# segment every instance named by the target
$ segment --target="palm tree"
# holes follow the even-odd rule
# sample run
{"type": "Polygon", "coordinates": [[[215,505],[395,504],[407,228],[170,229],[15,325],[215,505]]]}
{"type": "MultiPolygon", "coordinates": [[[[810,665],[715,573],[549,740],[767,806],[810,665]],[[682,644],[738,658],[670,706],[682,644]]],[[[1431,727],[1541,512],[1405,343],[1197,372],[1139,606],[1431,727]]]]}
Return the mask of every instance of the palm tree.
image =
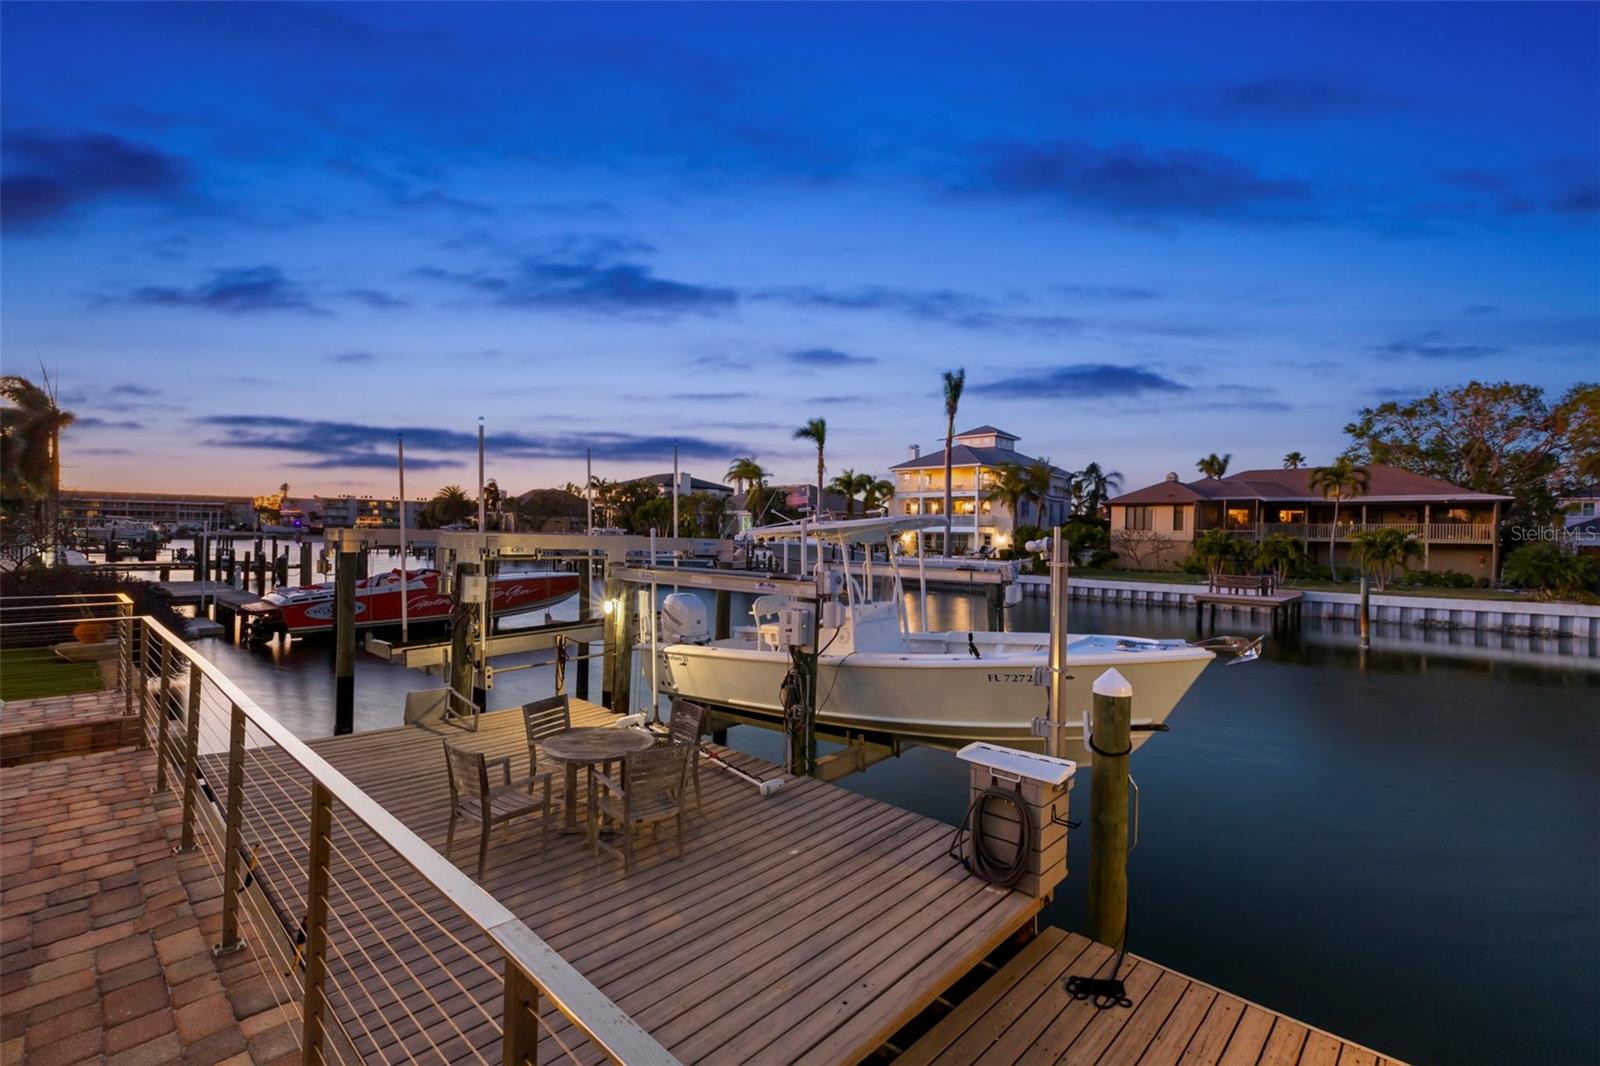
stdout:
{"type": "Polygon", "coordinates": [[[1305,456],[1300,452],[1296,450],[1288,453],[1283,457],[1283,469],[1299,469],[1306,461],[1305,456]]]}
{"type": "Polygon", "coordinates": [[[1335,553],[1339,508],[1341,499],[1367,491],[1370,479],[1368,469],[1359,465],[1350,456],[1340,456],[1332,464],[1312,470],[1309,480],[1309,487],[1326,498],[1332,498],[1334,502],[1333,522],[1330,528],[1329,540],[1330,556],[1330,578],[1337,582],[1337,571],[1335,553]]]}
{"type": "Polygon", "coordinates": [[[771,473],[761,467],[758,461],[752,456],[734,458],[724,476],[729,480],[735,481],[739,485],[740,493],[745,499],[747,510],[753,510],[752,493],[755,488],[763,484],[765,478],[771,473]]]}
{"type": "Polygon", "coordinates": [[[430,502],[428,509],[435,523],[441,527],[463,521],[474,513],[476,509],[475,504],[459,485],[450,485],[441,489],[430,502]]]}
{"type": "Polygon", "coordinates": [[[817,451],[817,498],[814,516],[820,516],[823,509],[823,502],[825,463],[825,448],[827,433],[827,425],[824,418],[814,418],[793,432],[793,440],[809,440],[815,443],[817,451]]]}
{"type": "Polygon", "coordinates": [[[1205,566],[1210,580],[1214,581],[1218,575],[1232,572],[1237,568],[1241,569],[1252,561],[1252,547],[1234,533],[1223,529],[1211,529],[1198,533],[1191,548],[1194,559],[1205,566]]]}
{"type": "Polygon", "coordinates": [[[954,422],[964,388],[965,376],[964,367],[954,372],[946,371],[942,373],[944,408],[947,420],[947,429],[944,452],[944,493],[943,510],[944,522],[943,555],[948,558],[951,553],[952,521],[952,451],[954,422]]]}
{"type": "Polygon", "coordinates": [[[1007,463],[995,468],[993,480],[984,498],[988,502],[1001,505],[1009,510],[1013,519],[1013,527],[1021,526],[1020,503],[1032,495],[1033,488],[1026,468],[1019,464],[1007,463]]]}
{"type": "Polygon", "coordinates": [[[846,468],[830,482],[828,487],[845,498],[846,506],[846,519],[854,517],[855,496],[861,491],[861,482],[864,477],[869,482],[873,479],[868,475],[859,475],[852,469],[846,468]]]}
{"type": "Polygon", "coordinates": [[[1304,550],[1299,541],[1287,534],[1276,533],[1265,536],[1259,545],[1257,552],[1257,563],[1274,573],[1280,586],[1289,575],[1294,572],[1304,558],[1304,550]]]}
{"type": "Polygon", "coordinates": [[[59,407],[47,378],[43,388],[20,376],[7,375],[0,378],[0,397],[6,401],[0,423],[0,497],[32,505],[40,531],[53,546],[55,541],[60,489],[60,433],[75,421],[75,415],[59,407]]]}
{"type": "Polygon", "coordinates": [[[1119,472],[1102,470],[1097,462],[1091,462],[1074,475],[1074,497],[1081,506],[1080,513],[1091,518],[1098,516],[1101,508],[1114,492],[1122,487],[1123,477],[1119,472]]]}
{"type": "Polygon", "coordinates": [[[1222,478],[1226,474],[1231,458],[1231,452],[1220,456],[1213,452],[1197,462],[1197,469],[1206,478],[1222,478]]]}
{"type": "Polygon", "coordinates": [[[895,487],[892,481],[885,479],[874,479],[869,475],[865,475],[870,482],[863,490],[863,512],[869,512],[887,504],[895,493],[895,487]]]}
{"type": "Polygon", "coordinates": [[[1376,578],[1378,590],[1382,591],[1410,559],[1422,557],[1423,551],[1416,535],[1407,530],[1395,527],[1360,531],[1352,539],[1352,553],[1365,570],[1376,578]]]}
{"type": "Polygon", "coordinates": [[[1041,528],[1044,524],[1046,503],[1050,493],[1056,469],[1048,458],[1039,458],[1028,464],[1024,471],[1027,490],[1024,498],[1034,503],[1039,515],[1041,528]]]}

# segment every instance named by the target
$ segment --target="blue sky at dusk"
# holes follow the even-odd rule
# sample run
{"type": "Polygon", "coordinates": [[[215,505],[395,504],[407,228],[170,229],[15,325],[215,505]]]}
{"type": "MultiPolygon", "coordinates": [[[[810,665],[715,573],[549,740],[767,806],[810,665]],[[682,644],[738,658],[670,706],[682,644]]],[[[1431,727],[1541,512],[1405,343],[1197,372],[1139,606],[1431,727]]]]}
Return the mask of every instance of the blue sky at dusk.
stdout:
{"type": "Polygon", "coordinates": [[[754,454],[783,481],[812,477],[812,453],[789,432],[810,417],[828,418],[830,467],[882,471],[943,432],[938,372],[968,368],[960,424],[997,423],[1067,468],[1095,459],[1140,486],[1211,451],[1234,453],[1234,468],[1275,464],[1290,449],[1329,459],[1358,408],[1471,379],[1532,381],[1555,392],[1600,370],[1600,5],[669,6],[11,4],[3,6],[3,352],[7,373],[50,367],[81,423],[66,443],[66,482],[77,487],[258,492],[287,479],[298,493],[391,490],[394,429],[405,427],[412,489],[473,480],[476,418],[490,428],[490,474],[511,490],[581,479],[586,446],[609,478],[666,469],[675,437],[688,471],[717,478],[734,455],[754,454]]]}

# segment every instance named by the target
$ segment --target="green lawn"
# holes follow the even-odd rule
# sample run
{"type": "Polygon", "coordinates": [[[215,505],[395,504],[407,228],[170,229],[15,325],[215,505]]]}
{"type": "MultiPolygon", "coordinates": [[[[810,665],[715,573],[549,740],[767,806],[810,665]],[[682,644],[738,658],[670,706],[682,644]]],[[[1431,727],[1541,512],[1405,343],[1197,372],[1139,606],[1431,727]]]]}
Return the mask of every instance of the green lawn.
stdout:
{"type": "MultiPolygon", "coordinates": [[[[1203,577],[1175,571],[1136,571],[1074,567],[1071,576],[1079,577],[1194,585],[1205,583],[1203,577]]],[[[1530,598],[1514,590],[1477,588],[1441,588],[1392,588],[1384,591],[1382,595],[1459,598],[1481,600],[1522,600],[1530,598]]],[[[1359,592],[1359,583],[1354,580],[1336,583],[1327,580],[1298,579],[1285,582],[1283,587],[1303,590],[1354,593],[1359,592]]]]}
{"type": "Polygon", "coordinates": [[[0,648],[0,700],[9,701],[96,691],[103,688],[101,671],[95,662],[71,663],[58,659],[46,648],[0,648]]]}

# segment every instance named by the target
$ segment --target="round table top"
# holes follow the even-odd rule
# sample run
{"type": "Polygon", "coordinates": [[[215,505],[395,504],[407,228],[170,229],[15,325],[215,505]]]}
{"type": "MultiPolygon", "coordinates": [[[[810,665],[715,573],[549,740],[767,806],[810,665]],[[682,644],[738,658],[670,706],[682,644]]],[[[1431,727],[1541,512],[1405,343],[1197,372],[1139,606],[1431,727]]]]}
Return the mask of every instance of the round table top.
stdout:
{"type": "Polygon", "coordinates": [[[569,729],[545,738],[541,744],[544,755],[556,761],[568,763],[591,763],[618,760],[629,754],[651,749],[655,742],[653,737],[629,728],[605,727],[579,727],[569,729]]]}

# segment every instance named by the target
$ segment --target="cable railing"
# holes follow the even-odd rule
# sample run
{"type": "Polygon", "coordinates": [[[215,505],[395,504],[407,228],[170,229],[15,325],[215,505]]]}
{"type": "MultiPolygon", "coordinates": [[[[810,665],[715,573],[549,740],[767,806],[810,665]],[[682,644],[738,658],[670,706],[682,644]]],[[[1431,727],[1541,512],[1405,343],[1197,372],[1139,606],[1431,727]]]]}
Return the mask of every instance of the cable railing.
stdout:
{"type": "MultiPolygon", "coordinates": [[[[94,693],[103,694],[96,709],[102,714],[116,706],[126,716],[137,714],[133,654],[137,625],[130,598],[118,592],[45,596],[7,596],[0,599],[0,648],[4,649],[5,688],[11,699],[48,699],[53,695],[73,696],[94,693]]],[[[54,709],[47,706],[42,721],[48,721],[54,709]]]]}
{"type": "MultiPolygon", "coordinates": [[[[154,620],[142,617],[131,650],[132,696],[156,758],[156,790],[176,793],[182,808],[179,849],[201,852],[222,881],[222,928],[216,954],[249,949],[268,984],[300,1019],[305,1062],[397,1061],[537,1063],[541,1058],[670,1065],[672,1056],[504,906],[248,697],[214,665],[154,620]]],[[[409,772],[396,755],[395,775],[409,772]]]]}

